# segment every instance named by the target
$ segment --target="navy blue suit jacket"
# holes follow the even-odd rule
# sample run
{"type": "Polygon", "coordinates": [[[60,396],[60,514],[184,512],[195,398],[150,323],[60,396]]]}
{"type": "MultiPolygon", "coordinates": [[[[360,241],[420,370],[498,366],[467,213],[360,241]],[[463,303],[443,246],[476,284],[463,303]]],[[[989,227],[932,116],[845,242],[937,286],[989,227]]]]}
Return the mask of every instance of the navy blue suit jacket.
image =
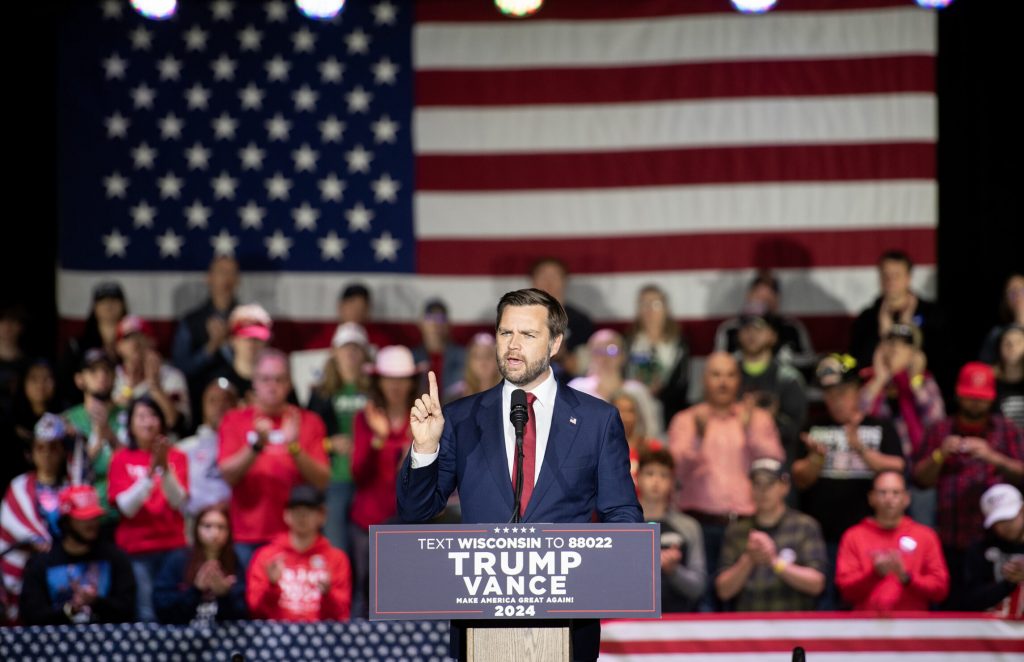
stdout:
{"type": "MultiPolygon", "coordinates": [[[[546,523],[590,522],[595,511],[602,522],[642,522],[642,514],[629,471],[628,447],[617,409],[605,402],[560,384],[557,389],[549,439],[534,490],[523,517],[523,522],[546,523]]],[[[453,490],[458,489],[463,523],[507,523],[513,515],[514,493],[506,454],[501,399],[502,383],[488,390],[453,402],[442,410],[445,420],[438,459],[426,467],[411,469],[411,455],[402,466],[397,487],[398,515],[406,522],[427,522],[441,512],[453,490]]]]}

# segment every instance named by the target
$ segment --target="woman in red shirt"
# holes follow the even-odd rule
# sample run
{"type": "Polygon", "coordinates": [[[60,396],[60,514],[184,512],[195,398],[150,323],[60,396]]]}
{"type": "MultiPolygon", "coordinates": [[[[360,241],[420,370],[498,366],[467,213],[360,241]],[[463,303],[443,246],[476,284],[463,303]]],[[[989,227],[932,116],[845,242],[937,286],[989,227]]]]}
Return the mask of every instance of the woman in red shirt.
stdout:
{"type": "Polygon", "coordinates": [[[409,412],[416,398],[416,380],[422,369],[415,363],[411,350],[403,346],[388,346],[379,350],[372,370],[371,399],[365,408],[355,416],[353,436],[352,471],[356,489],[352,504],[350,538],[352,547],[353,585],[352,617],[367,617],[369,526],[384,523],[396,515],[396,484],[399,467],[413,442],[409,426],[409,412]]]}
{"type": "Polygon", "coordinates": [[[186,546],[182,511],[187,501],[187,455],[172,447],[166,436],[166,424],[161,408],[153,399],[145,395],[131,403],[128,410],[128,447],[116,451],[111,460],[109,475],[109,496],[121,515],[115,534],[115,541],[131,558],[137,586],[137,620],[148,623],[156,620],[152,597],[154,579],[170,553],[186,546]]]}

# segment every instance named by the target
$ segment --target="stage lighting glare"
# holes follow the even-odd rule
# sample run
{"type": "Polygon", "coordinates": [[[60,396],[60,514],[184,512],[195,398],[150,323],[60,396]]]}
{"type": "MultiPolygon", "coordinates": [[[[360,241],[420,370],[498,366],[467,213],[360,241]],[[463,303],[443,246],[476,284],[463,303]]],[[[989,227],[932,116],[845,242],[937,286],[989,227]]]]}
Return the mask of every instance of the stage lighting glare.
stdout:
{"type": "Polygon", "coordinates": [[[306,16],[313,19],[322,20],[331,20],[341,12],[345,4],[345,0],[296,0],[296,5],[300,11],[306,16]]]}
{"type": "Polygon", "coordinates": [[[502,14],[516,18],[520,18],[528,16],[536,12],[543,4],[543,0],[495,0],[495,4],[497,8],[502,14]]]}
{"type": "Polygon", "coordinates": [[[948,7],[954,0],[915,0],[920,7],[930,9],[942,9],[948,7]]]}
{"type": "Polygon", "coordinates": [[[778,0],[732,0],[735,9],[743,13],[762,13],[771,10],[775,5],[778,0]]]}
{"type": "Polygon", "coordinates": [[[176,13],[177,7],[177,0],[131,0],[131,5],[138,13],[146,18],[154,20],[165,20],[171,18],[176,13]]]}

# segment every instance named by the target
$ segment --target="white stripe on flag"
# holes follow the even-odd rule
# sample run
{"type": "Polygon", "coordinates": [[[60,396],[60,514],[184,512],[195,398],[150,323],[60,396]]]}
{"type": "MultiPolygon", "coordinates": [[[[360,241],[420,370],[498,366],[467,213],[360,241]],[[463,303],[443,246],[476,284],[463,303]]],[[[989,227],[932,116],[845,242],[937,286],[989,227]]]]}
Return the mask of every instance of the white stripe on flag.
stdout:
{"type": "Polygon", "coordinates": [[[414,198],[417,235],[425,239],[453,238],[610,237],[629,235],[792,230],[845,230],[933,228],[936,215],[937,187],[933,180],[905,181],[882,180],[869,182],[787,183],[697,186],[672,186],[570,190],[479,192],[420,192],[414,198]]]}
{"type": "MultiPolygon", "coordinates": [[[[479,277],[359,274],[318,275],[291,273],[244,273],[239,300],[260,302],[276,317],[309,321],[333,321],[338,293],[345,282],[358,281],[368,284],[374,295],[374,319],[383,322],[409,322],[419,318],[424,300],[439,296],[448,303],[450,318],[455,324],[491,324],[498,299],[507,291],[529,286],[527,277],[479,277]]],[[[645,284],[656,283],[669,293],[672,315],[685,319],[733,316],[738,310],[754,270],[706,270],[574,275],[567,299],[590,313],[597,321],[625,321],[634,318],[636,292],[645,284]]],[[[783,293],[783,312],[795,315],[848,315],[859,311],[878,295],[878,279],[875,267],[777,269],[783,293]]],[[[124,288],[132,312],[151,320],[174,319],[205,298],[205,274],[174,272],[124,272],[115,276],[124,288]]],[[[58,273],[58,304],[61,317],[81,319],[86,315],[94,285],[111,278],[108,272],[63,271],[58,273]]],[[[923,264],[913,270],[913,288],[928,298],[935,293],[935,268],[923,264]]]]}
{"type": "Polygon", "coordinates": [[[414,148],[418,155],[457,154],[586,152],[653,148],[755,145],[835,144],[870,142],[915,142],[936,140],[936,95],[925,93],[891,94],[653,102],[625,104],[528,106],[487,108],[420,107],[414,113],[414,148]]]}
{"type": "Polygon", "coordinates": [[[719,15],[692,15],[626,20],[498,22],[488,23],[420,23],[414,30],[414,62],[417,69],[497,69],[598,66],[619,66],[689,62],[788,59],[812,59],[903,54],[935,54],[936,48],[935,15],[910,6],[884,9],[817,12],[783,12],[762,16],[737,16],[726,9],[719,15]]]}

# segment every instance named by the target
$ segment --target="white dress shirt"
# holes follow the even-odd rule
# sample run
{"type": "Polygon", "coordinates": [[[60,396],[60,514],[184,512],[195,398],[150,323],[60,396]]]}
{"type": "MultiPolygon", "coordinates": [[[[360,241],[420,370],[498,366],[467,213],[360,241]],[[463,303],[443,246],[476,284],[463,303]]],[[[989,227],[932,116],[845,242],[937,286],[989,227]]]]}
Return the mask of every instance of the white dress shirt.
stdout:
{"type": "MultiPolygon", "coordinates": [[[[542,465],[550,432],[558,385],[549,367],[547,378],[531,391],[536,397],[533,407],[536,429],[536,455],[534,481],[536,485],[542,465]]],[[[515,461],[515,431],[510,419],[512,392],[519,387],[505,380],[502,386],[502,416],[505,446],[510,479],[515,461]]],[[[428,466],[438,458],[440,448],[432,454],[424,454],[411,449],[411,467],[418,468],[428,466]]]]}

